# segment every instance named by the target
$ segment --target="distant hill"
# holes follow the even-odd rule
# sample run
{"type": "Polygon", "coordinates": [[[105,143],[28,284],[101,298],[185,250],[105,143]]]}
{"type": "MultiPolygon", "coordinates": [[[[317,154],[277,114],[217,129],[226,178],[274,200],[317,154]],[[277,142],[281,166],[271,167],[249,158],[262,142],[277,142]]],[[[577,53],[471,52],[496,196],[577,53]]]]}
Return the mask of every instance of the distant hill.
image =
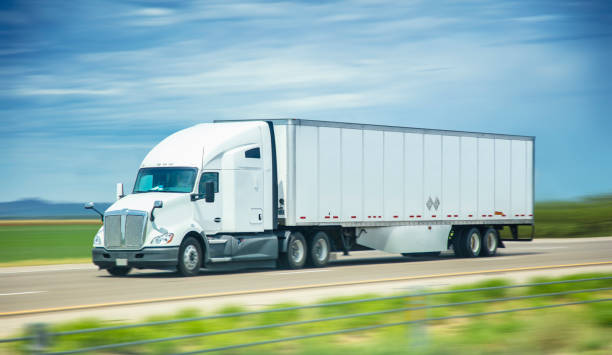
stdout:
{"type": "MultiPolygon", "coordinates": [[[[56,203],[33,198],[9,202],[0,202],[0,219],[17,219],[40,218],[90,218],[94,219],[99,217],[94,211],[84,210],[84,203],[56,203]]],[[[96,208],[103,213],[112,203],[105,202],[95,203],[96,208]]]]}

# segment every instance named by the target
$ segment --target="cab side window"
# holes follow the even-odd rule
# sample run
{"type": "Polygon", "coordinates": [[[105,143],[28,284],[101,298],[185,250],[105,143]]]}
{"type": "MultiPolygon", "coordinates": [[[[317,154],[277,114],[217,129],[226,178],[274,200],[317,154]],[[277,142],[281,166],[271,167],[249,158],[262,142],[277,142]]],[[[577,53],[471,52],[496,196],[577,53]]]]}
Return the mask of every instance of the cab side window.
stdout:
{"type": "Polygon", "coordinates": [[[218,172],[204,172],[201,177],[199,184],[198,194],[204,194],[205,192],[205,184],[210,181],[214,183],[214,191],[215,193],[219,192],[219,176],[218,172]]]}
{"type": "Polygon", "coordinates": [[[245,158],[258,159],[260,159],[261,156],[259,147],[255,148],[253,148],[245,151],[245,158]]]}

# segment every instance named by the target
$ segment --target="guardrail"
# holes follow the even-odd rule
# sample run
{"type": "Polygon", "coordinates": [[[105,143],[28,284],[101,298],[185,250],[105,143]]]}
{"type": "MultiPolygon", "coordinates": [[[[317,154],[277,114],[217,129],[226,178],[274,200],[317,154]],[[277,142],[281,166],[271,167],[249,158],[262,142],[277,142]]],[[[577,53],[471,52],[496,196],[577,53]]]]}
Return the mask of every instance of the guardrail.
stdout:
{"type": "MultiPolygon", "coordinates": [[[[545,282],[445,291],[424,292],[400,295],[300,306],[205,316],[171,320],[58,332],[50,332],[48,325],[40,323],[29,325],[28,336],[0,339],[0,344],[4,343],[27,342],[27,353],[40,354],[52,355],[86,353],[151,344],[237,333],[286,327],[387,314],[450,307],[511,301],[605,291],[611,291],[612,287],[603,287],[495,298],[438,304],[427,304],[426,299],[430,296],[466,293],[539,286],[580,283],[592,281],[612,280],[612,276],[571,280],[545,282]],[[148,327],[235,317],[247,317],[255,315],[318,308],[334,307],[352,304],[402,299],[407,300],[424,299],[425,304],[376,311],[286,322],[189,334],[178,336],[114,343],[62,351],[50,351],[54,338],[143,327],[148,327]]],[[[507,313],[529,311],[583,304],[612,301],[612,297],[541,305],[531,307],[511,308],[486,312],[470,313],[440,317],[427,317],[397,322],[370,325],[324,332],[312,333],[295,336],[200,349],[179,354],[197,354],[250,347],[267,344],[294,341],[304,339],[391,327],[454,319],[478,317],[507,313]]]]}

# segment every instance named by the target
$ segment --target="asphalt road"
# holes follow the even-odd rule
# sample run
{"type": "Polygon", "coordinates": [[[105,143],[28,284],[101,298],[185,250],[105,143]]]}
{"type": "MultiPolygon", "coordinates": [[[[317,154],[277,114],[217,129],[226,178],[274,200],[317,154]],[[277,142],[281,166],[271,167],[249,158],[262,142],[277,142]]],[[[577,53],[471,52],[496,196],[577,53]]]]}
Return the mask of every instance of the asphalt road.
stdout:
{"type": "Polygon", "coordinates": [[[48,313],[59,314],[80,311],[81,317],[91,310],[106,310],[122,307],[124,313],[136,305],[153,304],[156,309],[163,309],[160,305],[189,300],[200,302],[213,299],[225,299],[240,295],[250,295],[265,304],[266,298],[278,300],[279,295],[296,295],[309,290],[333,290],[341,287],[344,291],[385,293],[397,289],[397,284],[402,282],[428,279],[465,280],[467,276],[484,275],[497,277],[519,272],[538,270],[556,270],[556,274],[579,272],[596,266],[608,271],[612,270],[612,237],[605,238],[536,240],[530,243],[506,243],[507,249],[499,249],[499,255],[491,258],[458,259],[450,252],[437,257],[405,257],[377,252],[354,252],[350,257],[340,256],[328,268],[293,270],[252,270],[233,272],[208,272],[203,270],[200,276],[189,278],[178,277],[176,273],[151,270],[138,270],[123,278],[112,277],[90,265],[81,264],[57,266],[6,268],[0,269],[0,322],[27,316],[31,322],[48,313]]]}

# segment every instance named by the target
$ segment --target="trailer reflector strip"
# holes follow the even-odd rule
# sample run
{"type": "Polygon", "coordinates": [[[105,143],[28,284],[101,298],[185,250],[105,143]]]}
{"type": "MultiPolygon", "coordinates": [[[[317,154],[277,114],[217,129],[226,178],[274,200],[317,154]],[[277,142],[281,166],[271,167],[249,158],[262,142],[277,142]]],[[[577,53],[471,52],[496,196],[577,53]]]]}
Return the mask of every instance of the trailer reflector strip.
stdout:
{"type": "Polygon", "coordinates": [[[356,219],[356,216],[351,216],[352,219],[356,219]]]}
{"type": "Polygon", "coordinates": [[[393,218],[398,218],[399,216],[398,215],[394,215],[393,218]]]}
{"type": "Polygon", "coordinates": [[[417,215],[417,218],[421,218],[421,215],[417,215]]]}
{"type": "Polygon", "coordinates": [[[411,218],[412,218],[416,217],[413,215],[408,216],[411,218]]]}
{"type": "Polygon", "coordinates": [[[330,216],[326,216],[323,218],[327,219],[330,219],[330,216]]]}
{"type": "Polygon", "coordinates": [[[436,218],[438,216],[436,215],[432,215],[432,218],[436,218]]]}
{"type": "Polygon", "coordinates": [[[473,215],[471,214],[469,214],[468,217],[473,217],[473,215]]]}
{"type": "Polygon", "coordinates": [[[454,217],[458,217],[457,213],[456,215],[455,213],[454,217]]]}
{"type": "Polygon", "coordinates": [[[333,219],[338,219],[338,216],[333,216],[333,219]]]}
{"type": "Polygon", "coordinates": [[[306,219],[306,217],[305,216],[301,216],[300,219],[306,219]]]}

